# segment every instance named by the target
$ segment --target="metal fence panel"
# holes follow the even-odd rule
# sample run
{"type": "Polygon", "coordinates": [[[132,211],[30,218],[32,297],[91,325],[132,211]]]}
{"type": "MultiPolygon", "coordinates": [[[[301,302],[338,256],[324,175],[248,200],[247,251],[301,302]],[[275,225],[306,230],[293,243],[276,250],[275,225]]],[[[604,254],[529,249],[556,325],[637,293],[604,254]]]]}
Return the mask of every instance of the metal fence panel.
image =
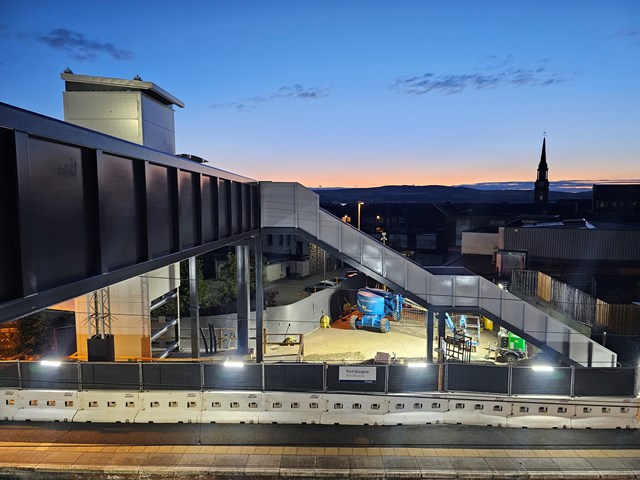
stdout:
{"type": "Polygon", "coordinates": [[[20,388],[20,385],[17,362],[0,362],[0,387],[20,388]]]}
{"type": "Polygon", "coordinates": [[[69,389],[78,389],[78,371],[76,363],[64,363],[57,366],[44,365],[39,362],[20,362],[20,369],[22,380],[22,388],[29,389],[54,389],[58,390],[69,389]]]}
{"type": "Polygon", "coordinates": [[[581,369],[575,368],[575,396],[635,396],[635,368],[603,368],[581,369]]]}
{"type": "Polygon", "coordinates": [[[283,364],[265,364],[265,390],[284,391],[322,391],[324,388],[324,364],[293,364],[289,365],[283,364]]]}
{"type": "Polygon", "coordinates": [[[145,390],[154,390],[158,389],[167,390],[201,390],[201,376],[199,363],[142,363],[142,372],[143,386],[145,390]]]}
{"type": "Polygon", "coordinates": [[[327,365],[327,391],[348,391],[367,392],[371,391],[376,392],[385,392],[386,370],[386,366],[358,365],[327,365]],[[376,377],[375,381],[367,382],[357,382],[340,380],[340,367],[357,367],[376,368],[376,377]]]}
{"type": "Polygon", "coordinates": [[[556,368],[551,371],[534,370],[528,367],[512,367],[512,383],[511,394],[518,394],[553,395],[564,395],[569,396],[571,393],[571,368],[556,368]]]}
{"type": "Polygon", "coordinates": [[[241,368],[235,368],[226,366],[222,364],[204,364],[204,389],[209,390],[215,389],[222,390],[262,390],[262,365],[258,364],[246,364],[241,368]]]}
{"type": "Polygon", "coordinates": [[[140,387],[139,368],[139,364],[135,363],[81,363],[81,368],[82,388],[90,390],[109,389],[115,389],[138,390],[140,387]]]}
{"type": "Polygon", "coordinates": [[[508,394],[509,378],[509,368],[505,367],[451,363],[446,363],[446,388],[449,392],[457,390],[461,391],[491,393],[508,394]]]}
{"type": "Polygon", "coordinates": [[[388,392],[392,393],[409,392],[426,392],[438,390],[438,378],[439,366],[435,364],[431,364],[424,368],[412,368],[401,365],[389,365],[388,392]]]}

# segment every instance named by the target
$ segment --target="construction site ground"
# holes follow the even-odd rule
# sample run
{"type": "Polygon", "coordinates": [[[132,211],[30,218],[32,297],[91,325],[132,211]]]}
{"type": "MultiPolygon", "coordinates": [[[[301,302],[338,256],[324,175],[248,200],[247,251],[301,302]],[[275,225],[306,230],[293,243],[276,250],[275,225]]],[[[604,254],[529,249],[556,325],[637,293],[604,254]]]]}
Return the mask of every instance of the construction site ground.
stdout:
{"type": "MultiPolygon", "coordinates": [[[[348,321],[335,320],[329,328],[319,328],[304,337],[304,351],[301,357],[303,361],[310,362],[343,363],[361,363],[373,360],[378,352],[388,353],[400,363],[426,360],[427,356],[426,328],[423,320],[409,318],[398,322],[392,321],[389,333],[383,333],[370,329],[351,330],[348,321]]],[[[480,344],[471,353],[471,362],[494,362],[493,357],[485,358],[489,352],[488,348],[495,345],[498,340],[496,332],[484,330],[480,335],[480,344]]],[[[268,347],[265,358],[266,362],[283,361],[297,361],[300,346],[275,345],[268,347]]],[[[437,329],[434,329],[434,338],[437,338],[437,329]]],[[[448,329],[446,335],[452,335],[448,329]]],[[[434,359],[438,353],[434,351],[434,359]]]]}

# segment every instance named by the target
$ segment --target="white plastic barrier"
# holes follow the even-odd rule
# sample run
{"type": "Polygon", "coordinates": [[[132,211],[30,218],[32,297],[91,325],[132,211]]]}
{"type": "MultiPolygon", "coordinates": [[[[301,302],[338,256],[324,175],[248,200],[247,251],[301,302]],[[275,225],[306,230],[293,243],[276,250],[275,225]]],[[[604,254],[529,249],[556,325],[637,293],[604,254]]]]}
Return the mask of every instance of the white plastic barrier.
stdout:
{"type": "Polygon", "coordinates": [[[202,392],[174,391],[146,391],[139,394],[141,408],[135,418],[135,423],[198,423],[202,408],[202,392]]]}
{"type": "Polygon", "coordinates": [[[259,423],[309,424],[319,424],[323,413],[327,411],[327,400],[320,394],[286,393],[278,392],[263,393],[264,406],[265,410],[260,414],[259,423]]]}
{"type": "Polygon", "coordinates": [[[538,401],[530,399],[512,401],[512,414],[507,419],[507,426],[517,428],[547,428],[564,429],[571,428],[571,419],[575,416],[576,408],[568,400],[555,402],[543,401],[538,401]]]}
{"type": "Polygon", "coordinates": [[[434,397],[406,397],[399,396],[395,397],[389,397],[389,412],[383,415],[383,425],[409,425],[440,424],[444,423],[444,413],[448,408],[448,401],[446,398],[434,397]]]}
{"type": "Polygon", "coordinates": [[[385,414],[389,413],[389,399],[385,396],[363,395],[333,394],[325,394],[324,397],[327,401],[327,411],[322,414],[320,423],[332,425],[336,424],[345,425],[382,425],[385,414]]]}
{"type": "Polygon", "coordinates": [[[65,422],[73,421],[75,415],[80,408],[80,403],[77,391],[43,390],[21,390],[17,392],[19,400],[20,407],[13,417],[13,420],[20,421],[42,421],[65,422]]]}
{"type": "Polygon", "coordinates": [[[624,399],[590,399],[585,401],[576,400],[575,408],[576,412],[575,417],[571,419],[571,427],[578,429],[633,429],[638,428],[638,405],[637,400],[624,399]]]}
{"type": "Polygon", "coordinates": [[[261,392],[210,392],[203,392],[202,401],[202,410],[200,418],[200,423],[258,423],[261,412],[265,410],[263,395],[261,392]]]}
{"type": "Polygon", "coordinates": [[[142,407],[140,401],[138,392],[124,391],[115,390],[113,391],[84,391],[78,392],[81,408],[76,414],[74,418],[74,422],[97,422],[120,423],[129,423],[134,422],[136,416],[142,407]]]}
{"type": "Polygon", "coordinates": [[[512,406],[511,402],[500,399],[483,399],[463,397],[464,398],[449,398],[448,404],[449,408],[444,414],[444,424],[453,424],[486,426],[507,427],[507,418],[512,412],[512,406]]]}
{"type": "Polygon", "coordinates": [[[19,390],[15,389],[2,389],[0,392],[1,397],[0,404],[0,420],[13,420],[15,414],[21,407],[21,400],[18,395],[19,390]]]}

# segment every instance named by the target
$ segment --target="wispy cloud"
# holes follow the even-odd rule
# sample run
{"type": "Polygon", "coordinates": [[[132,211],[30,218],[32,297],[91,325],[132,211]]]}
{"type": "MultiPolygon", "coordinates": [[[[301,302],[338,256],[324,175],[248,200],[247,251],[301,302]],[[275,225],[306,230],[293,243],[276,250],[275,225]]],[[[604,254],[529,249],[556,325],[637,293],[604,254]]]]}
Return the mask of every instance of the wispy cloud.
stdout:
{"type": "Polygon", "coordinates": [[[51,48],[67,52],[75,59],[79,61],[94,60],[99,54],[105,54],[116,60],[129,60],[135,55],[129,50],[117,47],[111,43],[87,38],[82,33],[64,28],[57,28],[44,35],[33,35],[19,34],[20,37],[32,37],[37,41],[45,44],[51,48]]]}
{"type": "Polygon", "coordinates": [[[514,66],[514,58],[510,55],[505,57],[489,56],[481,68],[484,72],[474,72],[459,74],[438,74],[430,72],[419,75],[398,77],[390,87],[401,93],[416,96],[434,92],[446,95],[456,94],[468,89],[480,90],[511,86],[519,87],[526,86],[545,86],[557,84],[568,80],[556,72],[551,71],[548,65],[550,59],[539,60],[534,68],[519,68],[514,66]]]}
{"type": "Polygon", "coordinates": [[[255,96],[243,100],[210,105],[210,108],[229,108],[237,110],[249,110],[254,108],[259,104],[280,99],[319,99],[329,96],[329,88],[313,87],[304,87],[302,84],[284,85],[271,94],[264,96],[255,96]]]}
{"type": "MultiPolygon", "coordinates": [[[[640,179],[616,180],[606,179],[588,180],[562,180],[550,182],[550,190],[575,193],[591,191],[594,184],[636,184],[640,182],[640,179]]],[[[534,186],[534,180],[529,181],[490,182],[457,185],[461,187],[468,187],[480,190],[533,190],[534,186]]]]}

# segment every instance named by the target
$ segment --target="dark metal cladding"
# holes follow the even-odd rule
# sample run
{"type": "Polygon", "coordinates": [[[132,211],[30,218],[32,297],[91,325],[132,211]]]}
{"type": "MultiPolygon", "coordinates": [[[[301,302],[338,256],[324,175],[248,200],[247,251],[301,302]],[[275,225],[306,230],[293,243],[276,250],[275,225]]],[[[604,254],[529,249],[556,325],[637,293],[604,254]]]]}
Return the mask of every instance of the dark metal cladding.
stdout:
{"type": "Polygon", "coordinates": [[[0,225],[0,322],[11,320],[67,299],[190,257],[246,239],[256,234],[258,228],[257,183],[253,180],[7,105],[0,103],[0,225]]]}

